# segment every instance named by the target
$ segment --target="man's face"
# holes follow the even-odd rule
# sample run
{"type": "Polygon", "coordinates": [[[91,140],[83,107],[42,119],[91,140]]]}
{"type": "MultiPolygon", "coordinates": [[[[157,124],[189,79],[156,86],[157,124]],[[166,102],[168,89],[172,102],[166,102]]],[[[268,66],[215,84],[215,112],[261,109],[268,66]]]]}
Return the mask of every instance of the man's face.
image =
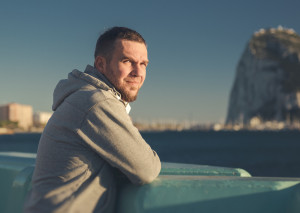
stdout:
{"type": "Polygon", "coordinates": [[[102,72],[121,94],[123,100],[127,102],[131,102],[136,100],[138,92],[141,87],[142,86],[146,76],[146,68],[148,64],[147,48],[146,48],[145,44],[128,40],[120,39],[115,41],[114,49],[112,53],[110,62],[104,66],[102,72]]]}

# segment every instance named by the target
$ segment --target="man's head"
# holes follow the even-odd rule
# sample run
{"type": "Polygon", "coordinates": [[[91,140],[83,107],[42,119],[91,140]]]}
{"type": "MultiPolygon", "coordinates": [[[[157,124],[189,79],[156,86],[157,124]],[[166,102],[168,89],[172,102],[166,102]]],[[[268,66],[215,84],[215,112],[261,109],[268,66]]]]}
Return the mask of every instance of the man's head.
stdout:
{"type": "Polygon", "coordinates": [[[100,36],[97,42],[95,53],[95,66],[101,73],[105,75],[108,79],[121,94],[123,100],[129,102],[136,100],[137,94],[145,79],[146,75],[146,69],[148,62],[146,43],[140,34],[133,30],[122,27],[115,27],[110,29],[100,36]]]}

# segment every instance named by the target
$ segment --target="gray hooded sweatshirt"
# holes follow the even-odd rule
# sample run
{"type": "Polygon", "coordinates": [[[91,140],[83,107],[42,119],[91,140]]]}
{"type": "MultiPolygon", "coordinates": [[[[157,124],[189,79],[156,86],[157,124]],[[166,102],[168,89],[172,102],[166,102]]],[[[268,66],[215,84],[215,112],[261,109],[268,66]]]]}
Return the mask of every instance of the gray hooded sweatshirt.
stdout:
{"type": "Polygon", "coordinates": [[[120,99],[120,95],[109,81],[96,69],[88,65],[84,73],[74,69],[68,76],[68,79],[60,80],[54,92],[53,114],[44,130],[39,143],[35,169],[32,181],[32,189],[25,204],[25,212],[85,212],[114,212],[116,197],[116,170],[122,171],[133,184],[142,184],[149,183],[157,177],[162,167],[158,156],[143,139],[138,130],[134,127],[130,118],[126,111],[126,104],[120,99]]]}

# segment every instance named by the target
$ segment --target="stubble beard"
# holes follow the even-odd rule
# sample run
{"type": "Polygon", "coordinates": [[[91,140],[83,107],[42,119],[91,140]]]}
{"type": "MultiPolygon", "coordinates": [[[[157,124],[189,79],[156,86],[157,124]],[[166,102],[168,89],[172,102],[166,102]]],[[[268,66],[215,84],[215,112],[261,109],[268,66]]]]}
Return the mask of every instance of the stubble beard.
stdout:
{"type": "Polygon", "coordinates": [[[131,102],[136,101],[139,90],[140,89],[142,85],[138,86],[139,87],[134,87],[129,85],[123,84],[117,81],[113,75],[110,73],[113,73],[111,68],[109,66],[109,69],[107,73],[105,75],[107,79],[111,82],[116,89],[121,95],[121,99],[126,102],[131,102]],[[132,93],[132,90],[135,90],[135,93],[132,93]]]}
{"type": "Polygon", "coordinates": [[[132,102],[136,100],[138,95],[139,88],[129,87],[128,89],[123,86],[119,86],[121,87],[116,87],[117,91],[121,94],[121,99],[124,101],[128,102],[132,102]],[[132,94],[131,90],[135,90],[137,91],[133,94],[132,94]]]}

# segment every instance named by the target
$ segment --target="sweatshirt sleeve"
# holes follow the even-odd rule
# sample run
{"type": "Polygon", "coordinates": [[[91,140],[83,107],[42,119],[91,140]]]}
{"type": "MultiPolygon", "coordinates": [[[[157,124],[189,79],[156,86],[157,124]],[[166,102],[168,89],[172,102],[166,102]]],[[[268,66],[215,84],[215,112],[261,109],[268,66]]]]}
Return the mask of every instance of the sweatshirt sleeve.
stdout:
{"type": "Polygon", "coordinates": [[[144,140],[126,112],[124,105],[119,101],[115,99],[107,99],[99,103],[90,109],[84,120],[78,133],[85,143],[86,143],[105,160],[113,167],[117,168],[129,178],[132,183],[137,184],[143,184],[152,182],[159,174],[161,167],[160,160],[158,156],[144,140]]]}

